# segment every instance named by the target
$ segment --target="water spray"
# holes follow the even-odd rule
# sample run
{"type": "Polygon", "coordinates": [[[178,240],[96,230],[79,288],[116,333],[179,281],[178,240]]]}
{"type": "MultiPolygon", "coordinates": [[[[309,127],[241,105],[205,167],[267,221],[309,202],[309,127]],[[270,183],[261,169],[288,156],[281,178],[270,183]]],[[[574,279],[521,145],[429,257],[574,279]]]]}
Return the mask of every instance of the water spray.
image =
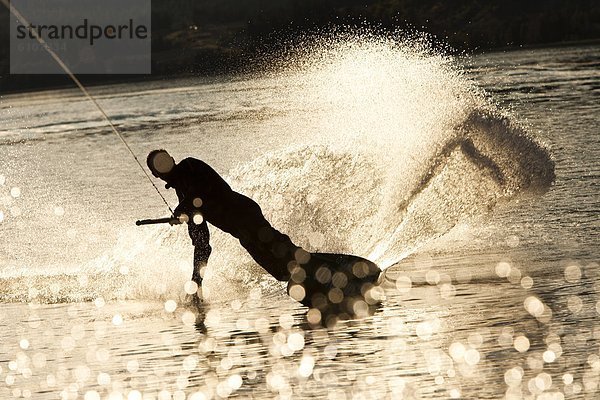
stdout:
{"type": "MultiPolygon", "coordinates": [[[[29,30],[40,44],[58,64],[79,88],[82,92],[95,106],[101,114],[104,120],[107,122],[111,129],[124,145],[160,197],[169,210],[172,216],[175,214],[165,198],[159,190],[148,173],[144,168],[137,157],[128,144],[122,135],[112,122],[104,110],[92,95],[88,91],[70,69],[37,32],[36,30],[29,30]]],[[[25,26],[29,26],[30,24],[26,18],[7,0],[0,0],[5,7],[25,26]]]]}

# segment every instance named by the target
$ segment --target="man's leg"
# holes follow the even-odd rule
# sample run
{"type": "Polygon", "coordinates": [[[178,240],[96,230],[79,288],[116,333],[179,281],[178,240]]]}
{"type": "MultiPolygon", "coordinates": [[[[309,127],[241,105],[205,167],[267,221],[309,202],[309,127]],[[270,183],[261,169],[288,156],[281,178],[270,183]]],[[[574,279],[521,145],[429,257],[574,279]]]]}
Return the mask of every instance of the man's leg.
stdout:
{"type": "Polygon", "coordinates": [[[201,287],[202,281],[202,277],[201,270],[206,267],[208,260],[210,254],[212,249],[208,243],[200,245],[196,245],[194,249],[194,267],[192,276],[192,280],[201,287]]]}
{"type": "Polygon", "coordinates": [[[202,224],[193,226],[190,230],[190,234],[194,247],[194,252],[193,269],[192,280],[201,287],[202,279],[201,269],[206,267],[212,249],[209,243],[209,233],[207,224],[204,221],[202,224]]]}

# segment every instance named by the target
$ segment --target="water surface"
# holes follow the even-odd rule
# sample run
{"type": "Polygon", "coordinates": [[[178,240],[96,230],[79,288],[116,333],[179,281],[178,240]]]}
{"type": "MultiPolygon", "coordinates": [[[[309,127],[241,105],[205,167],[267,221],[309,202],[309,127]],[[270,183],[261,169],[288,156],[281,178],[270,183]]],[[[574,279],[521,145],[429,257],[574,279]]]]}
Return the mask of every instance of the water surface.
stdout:
{"type": "MultiPolygon", "coordinates": [[[[250,78],[190,79],[104,86],[92,90],[142,161],[151,148],[165,147],[178,159],[192,155],[203,159],[225,175],[234,188],[258,201],[273,224],[309,250],[348,252],[370,258],[385,268],[385,299],[373,316],[341,322],[327,329],[307,325],[306,309],[293,301],[231,239],[212,229],[214,251],[205,275],[204,306],[192,307],[183,287],[191,275],[192,248],[182,227],[134,227],[135,219],[165,216],[167,210],[117,138],[108,130],[94,108],[75,89],[0,97],[0,227],[3,239],[0,248],[0,398],[170,399],[265,398],[395,399],[404,398],[536,399],[596,398],[600,381],[598,232],[600,228],[598,198],[600,180],[598,126],[600,48],[596,46],[551,48],[486,54],[463,60],[449,59],[403,45],[370,39],[314,49],[281,69],[250,78]]],[[[175,194],[163,191],[173,206],[175,194]]]]}

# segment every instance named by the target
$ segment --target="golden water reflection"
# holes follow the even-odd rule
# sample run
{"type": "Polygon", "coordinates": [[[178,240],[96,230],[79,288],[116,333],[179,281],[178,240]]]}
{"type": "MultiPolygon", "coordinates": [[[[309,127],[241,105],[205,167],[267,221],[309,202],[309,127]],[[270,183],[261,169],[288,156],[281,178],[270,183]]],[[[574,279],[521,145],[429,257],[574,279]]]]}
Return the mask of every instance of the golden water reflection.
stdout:
{"type": "Polygon", "coordinates": [[[438,257],[410,259],[386,271],[386,300],[373,316],[360,320],[343,321],[333,328],[311,328],[306,319],[306,310],[284,296],[272,295],[255,300],[238,299],[197,310],[174,303],[104,302],[46,305],[4,304],[0,310],[2,339],[0,346],[0,394],[2,398],[169,399],[266,398],[394,399],[410,398],[481,398],[534,399],[593,398],[597,393],[600,370],[595,286],[589,278],[594,267],[570,263],[545,270],[528,269],[534,284],[530,289],[509,278],[514,265],[480,257],[477,265],[466,259],[438,257]],[[472,273],[467,277],[463,272],[467,265],[472,273]]]}

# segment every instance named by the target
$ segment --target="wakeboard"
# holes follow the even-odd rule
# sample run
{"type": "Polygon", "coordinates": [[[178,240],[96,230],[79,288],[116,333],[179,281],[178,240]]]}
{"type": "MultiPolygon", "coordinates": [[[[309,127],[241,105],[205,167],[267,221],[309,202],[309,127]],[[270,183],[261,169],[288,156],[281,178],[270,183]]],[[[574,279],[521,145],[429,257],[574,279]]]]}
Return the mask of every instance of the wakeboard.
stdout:
{"type": "Polygon", "coordinates": [[[317,309],[324,315],[335,314],[345,314],[350,316],[357,315],[357,306],[361,311],[366,307],[376,306],[379,302],[377,296],[373,296],[372,289],[376,286],[382,270],[370,260],[354,255],[330,253],[310,253],[310,257],[307,262],[299,264],[292,272],[288,285],[288,294],[307,307],[317,309]]]}

